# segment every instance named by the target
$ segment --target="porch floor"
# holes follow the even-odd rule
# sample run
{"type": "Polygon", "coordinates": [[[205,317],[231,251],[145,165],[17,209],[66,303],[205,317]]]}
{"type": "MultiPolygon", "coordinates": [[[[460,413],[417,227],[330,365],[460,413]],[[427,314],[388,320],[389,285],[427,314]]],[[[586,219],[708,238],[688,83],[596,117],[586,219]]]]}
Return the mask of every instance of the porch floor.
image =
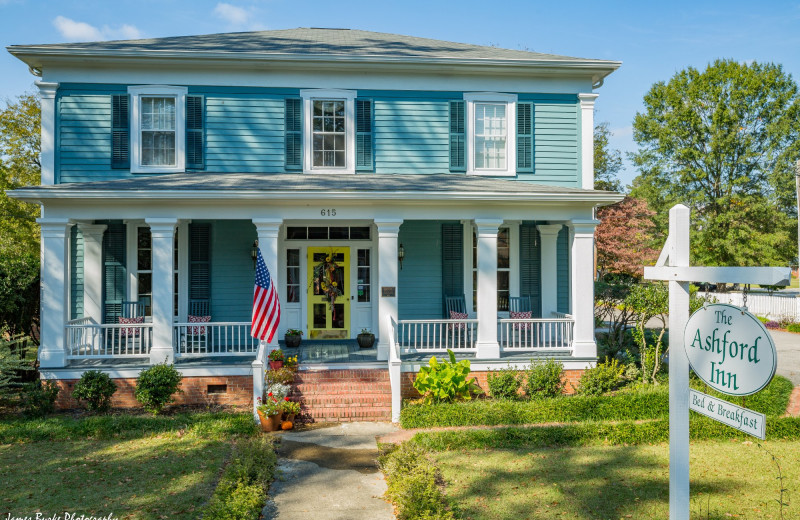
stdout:
{"type": "MultiPolygon", "coordinates": [[[[377,362],[377,344],[370,349],[360,348],[356,340],[349,339],[347,340],[303,340],[299,348],[286,348],[284,341],[279,341],[280,349],[288,356],[298,356],[299,364],[334,363],[362,363],[377,362]]],[[[381,361],[382,365],[387,362],[381,361]]]]}

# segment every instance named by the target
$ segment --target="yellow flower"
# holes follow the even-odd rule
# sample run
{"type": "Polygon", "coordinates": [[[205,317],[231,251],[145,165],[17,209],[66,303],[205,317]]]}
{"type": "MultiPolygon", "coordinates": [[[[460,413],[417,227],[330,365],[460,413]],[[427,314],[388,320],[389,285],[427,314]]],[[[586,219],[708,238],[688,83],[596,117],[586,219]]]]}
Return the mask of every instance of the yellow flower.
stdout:
{"type": "Polygon", "coordinates": [[[331,261],[331,257],[329,256],[326,257],[326,262],[330,262],[331,261]]]}
{"type": "Polygon", "coordinates": [[[335,287],[339,286],[338,285],[336,281],[334,281],[333,283],[332,281],[332,286],[335,287]]]}

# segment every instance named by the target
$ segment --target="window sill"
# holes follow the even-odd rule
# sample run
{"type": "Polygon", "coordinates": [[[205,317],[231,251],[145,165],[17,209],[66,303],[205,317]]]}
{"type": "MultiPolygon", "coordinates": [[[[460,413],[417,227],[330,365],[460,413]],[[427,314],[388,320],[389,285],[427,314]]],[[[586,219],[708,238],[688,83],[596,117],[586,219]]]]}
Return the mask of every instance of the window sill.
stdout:
{"type": "Polygon", "coordinates": [[[314,174],[337,175],[351,175],[355,174],[355,171],[346,169],[324,169],[321,168],[317,169],[306,170],[302,172],[305,174],[314,174]]]}
{"type": "Polygon", "coordinates": [[[146,168],[140,167],[136,168],[132,167],[130,171],[133,174],[152,174],[175,173],[183,173],[187,172],[185,168],[169,167],[164,167],[146,168]]]}
{"type": "Polygon", "coordinates": [[[465,175],[474,176],[499,177],[514,177],[518,174],[514,171],[500,170],[478,170],[476,171],[468,171],[465,175]]]}

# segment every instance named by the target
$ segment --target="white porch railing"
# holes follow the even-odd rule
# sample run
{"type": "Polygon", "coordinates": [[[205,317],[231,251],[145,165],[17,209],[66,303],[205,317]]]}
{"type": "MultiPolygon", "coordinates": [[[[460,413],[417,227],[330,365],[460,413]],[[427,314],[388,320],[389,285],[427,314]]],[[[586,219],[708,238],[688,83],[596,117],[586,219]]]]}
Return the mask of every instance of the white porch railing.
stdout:
{"type": "Polygon", "coordinates": [[[91,318],[81,318],[68,321],[66,325],[67,359],[135,357],[143,357],[148,356],[152,345],[152,323],[128,324],[98,324],[91,318]]]}
{"type": "Polygon", "coordinates": [[[224,355],[252,355],[257,353],[259,346],[259,340],[251,336],[251,322],[208,322],[206,323],[178,323],[174,325],[174,343],[177,355],[182,357],[191,356],[224,355]]]}
{"type": "Polygon", "coordinates": [[[549,319],[499,319],[499,341],[502,350],[507,351],[571,349],[573,336],[574,320],[571,316],[561,313],[554,313],[564,317],[549,319]]]}
{"type": "Polygon", "coordinates": [[[456,351],[474,351],[477,337],[478,319],[470,319],[451,320],[443,319],[433,319],[431,320],[401,320],[396,323],[396,332],[393,338],[402,353],[426,352],[437,352],[449,349],[456,351]]]}

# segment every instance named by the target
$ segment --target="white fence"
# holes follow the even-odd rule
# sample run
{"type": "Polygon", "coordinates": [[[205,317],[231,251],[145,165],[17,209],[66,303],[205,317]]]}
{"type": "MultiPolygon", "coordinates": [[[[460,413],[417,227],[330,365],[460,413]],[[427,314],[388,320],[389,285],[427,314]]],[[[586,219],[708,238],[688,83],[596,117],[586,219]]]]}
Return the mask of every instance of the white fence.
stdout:
{"type": "MultiPolygon", "coordinates": [[[[800,294],[796,293],[791,293],[787,294],[777,293],[749,292],[747,295],[747,309],[753,314],[767,317],[771,319],[776,319],[787,318],[796,321],[800,321],[800,294]]],[[[698,292],[698,296],[708,296],[714,298],[720,303],[725,303],[737,306],[743,306],[743,292],[718,293],[714,292],[710,293],[698,292]]]]}
{"type": "Polygon", "coordinates": [[[179,323],[174,325],[174,345],[179,356],[228,355],[251,355],[257,352],[259,345],[259,340],[250,336],[251,326],[250,322],[208,322],[206,323],[179,323]]]}
{"type": "Polygon", "coordinates": [[[505,351],[530,350],[571,349],[574,325],[574,320],[569,317],[551,319],[499,319],[499,338],[501,348],[505,351]]]}
{"type": "Polygon", "coordinates": [[[90,318],[79,318],[66,323],[67,358],[72,359],[103,358],[132,357],[148,357],[152,343],[152,323],[128,324],[99,324],[90,318]]]}
{"type": "Polygon", "coordinates": [[[434,320],[401,320],[396,323],[395,341],[403,352],[430,352],[445,351],[449,349],[456,351],[474,351],[477,338],[478,319],[462,319],[456,320],[436,319],[434,320]]]}

